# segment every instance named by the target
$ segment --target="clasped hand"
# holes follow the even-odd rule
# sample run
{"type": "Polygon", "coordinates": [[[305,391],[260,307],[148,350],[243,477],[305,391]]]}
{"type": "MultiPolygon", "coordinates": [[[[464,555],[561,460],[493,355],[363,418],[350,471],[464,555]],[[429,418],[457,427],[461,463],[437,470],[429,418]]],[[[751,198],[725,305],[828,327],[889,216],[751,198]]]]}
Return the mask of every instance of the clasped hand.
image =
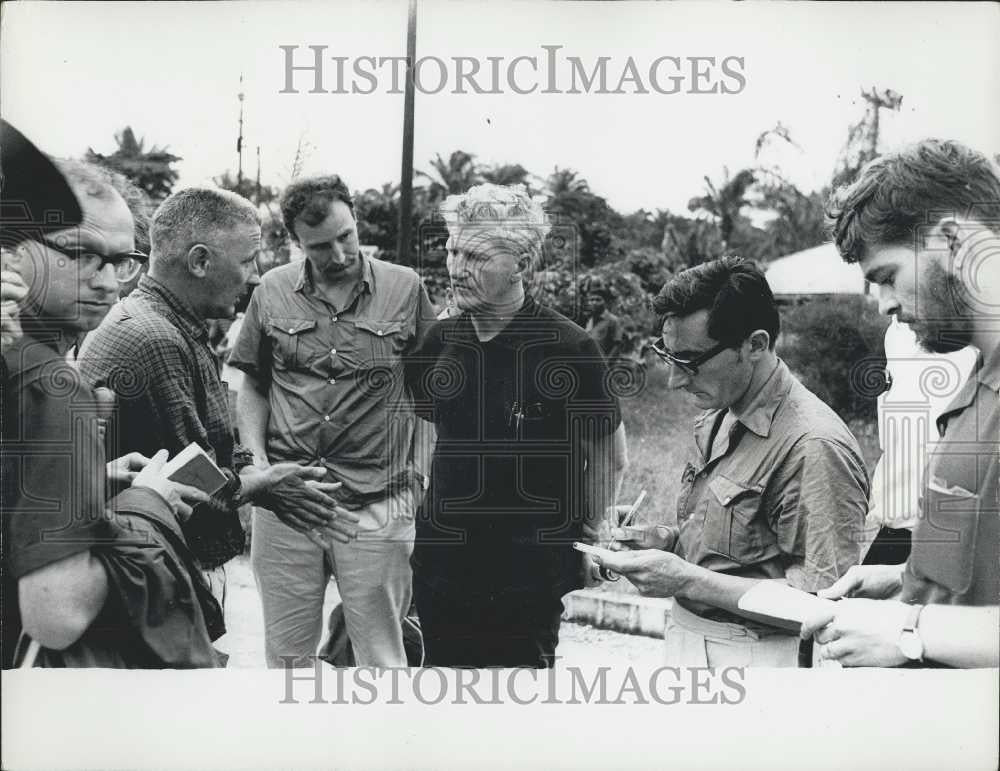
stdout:
{"type": "Polygon", "coordinates": [[[299,532],[316,534],[321,537],[328,536],[345,544],[356,536],[359,517],[339,504],[332,494],[342,486],[340,482],[325,482],[328,473],[325,468],[305,466],[292,462],[283,462],[261,467],[247,467],[241,473],[244,495],[274,512],[281,521],[299,532]]]}
{"type": "Polygon", "coordinates": [[[897,666],[905,662],[906,658],[898,647],[899,638],[910,606],[896,599],[902,586],[903,565],[889,566],[874,565],[870,566],[854,566],[829,588],[818,592],[821,598],[841,600],[831,608],[818,613],[804,621],[801,631],[802,639],[814,638],[821,647],[817,659],[835,661],[844,666],[897,666]]]}

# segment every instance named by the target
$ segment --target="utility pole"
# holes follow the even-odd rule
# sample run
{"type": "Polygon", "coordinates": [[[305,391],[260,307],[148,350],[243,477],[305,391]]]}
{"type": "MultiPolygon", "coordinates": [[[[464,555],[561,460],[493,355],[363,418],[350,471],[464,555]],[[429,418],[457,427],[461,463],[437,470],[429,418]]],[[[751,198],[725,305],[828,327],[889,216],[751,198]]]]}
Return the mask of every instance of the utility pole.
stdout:
{"type": "Polygon", "coordinates": [[[242,151],[243,141],[243,125],[244,121],[243,104],[245,96],[243,89],[243,76],[241,72],[240,79],[240,90],[238,94],[238,99],[240,104],[239,115],[239,133],[236,146],[238,157],[237,190],[241,189],[243,178],[242,151]]]}
{"type": "Polygon", "coordinates": [[[398,238],[397,249],[397,262],[406,265],[413,264],[410,253],[411,232],[413,164],[414,120],[414,90],[413,69],[416,53],[416,25],[417,15],[416,0],[410,0],[408,12],[406,81],[405,85],[403,137],[398,238]]]}
{"type": "Polygon", "coordinates": [[[260,205],[261,191],[261,176],[260,153],[260,146],[256,145],[256,158],[257,162],[255,190],[255,204],[259,206],[260,205]]]}

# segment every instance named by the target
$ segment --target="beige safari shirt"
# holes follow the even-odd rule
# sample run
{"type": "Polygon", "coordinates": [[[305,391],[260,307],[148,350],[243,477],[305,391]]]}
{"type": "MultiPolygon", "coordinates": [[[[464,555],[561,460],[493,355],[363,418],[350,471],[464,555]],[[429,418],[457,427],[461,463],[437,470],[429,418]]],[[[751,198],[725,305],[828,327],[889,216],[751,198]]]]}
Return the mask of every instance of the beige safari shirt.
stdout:
{"type": "MultiPolygon", "coordinates": [[[[679,534],[675,552],[703,568],[753,578],[785,578],[793,586],[812,593],[828,586],[861,560],[862,534],[869,490],[867,471],[855,438],[834,412],[792,375],[781,361],[741,416],[728,419],[729,432],[719,431],[728,410],[707,411],[695,421],[696,455],[684,470],[677,512],[679,534]]],[[[728,613],[685,601],[686,606],[709,617],[730,620],[728,613]]]]}

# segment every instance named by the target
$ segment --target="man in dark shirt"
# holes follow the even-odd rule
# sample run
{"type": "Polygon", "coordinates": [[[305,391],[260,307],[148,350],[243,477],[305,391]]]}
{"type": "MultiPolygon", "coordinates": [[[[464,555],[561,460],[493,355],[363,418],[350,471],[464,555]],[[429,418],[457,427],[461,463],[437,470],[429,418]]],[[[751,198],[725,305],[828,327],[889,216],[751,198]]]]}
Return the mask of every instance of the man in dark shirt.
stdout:
{"type": "Polygon", "coordinates": [[[115,515],[105,514],[105,464],[97,413],[98,398],[65,361],[65,353],[81,334],[96,327],[114,300],[118,279],[130,274],[133,264],[132,220],[123,200],[94,168],[73,162],[62,166],[83,209],[81,226],[29,232],[6,245],[5,263],[17,267],[28,288],[21,313],[25,335],[4,352],[2,472],[3,548],[3,667],[15,664],[14,647],[22,630],[42,649],[36,663],[59,666],[216,666],[211,641],[221,634],[221,615],[179,535],[176,517],[191,513],[179,496],[203,501],[203,493],[171,483],[160,472],[166,453],[137,473],[121,473],[132,485],[109,504],[115,515]]]}
{"type": "Polygon", "coordinates": [[[1000,665],[1000,561],[1000,331],[995,310],[1000,306],[1000,273],[995,260],[1000,251],[1000,171],[987,157],[954,141],[928,140],[871,161],[852,185],[835,192],[828,211],[836,244],[846,262],[859,262],[867,280],[879,287],[879,309],[910,325],[922,346],[934,353],[948,353],[970,345],[978,351],[977,367],[936,424],[941,437],[930,457],[909,559],[902,565],[867,565],[853,569],[824,595],[834,598],[846,597],[830,613],[818,614],[803,625],[802,636],[815,636],[827,658],[848,666],[895,666],[925,662],[968,667],[1000,665]]]}
{"type": "Polygon", "coordinates": [[[547,226],[543,210],[519,189],[485,185],[449,199],[444,212],[449,222],[448,267],[459,315],[435,323],[411,363],[423,417],[433,421],[437,430],[429,496],[420,514],[413,557],[414,589],[429,666],[553,666],[564,593],[580,587],[591,563],[571,548],[574,541],[596,542],[626,463],[625,436],[616,398],[608,392],[605,362],[595,343],[578,326],[526,296],[524,287],[539,255],[547,226]]]}

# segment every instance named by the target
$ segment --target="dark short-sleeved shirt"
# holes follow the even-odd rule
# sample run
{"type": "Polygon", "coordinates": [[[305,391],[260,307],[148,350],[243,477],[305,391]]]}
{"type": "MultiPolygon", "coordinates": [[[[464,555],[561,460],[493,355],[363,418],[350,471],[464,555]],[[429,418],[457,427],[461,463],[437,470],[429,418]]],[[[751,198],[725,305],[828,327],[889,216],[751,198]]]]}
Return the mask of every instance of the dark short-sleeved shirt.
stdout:
{"type": "Polygon", "coordinates": [[[921,514],[913,533],[911,554],[904,573],[902,599],[907,602],[964,605],[996,605],[1000,600],[1000,351],[1000,346],[984,355],[978,367],[937,422],[942,437],[930,458],[921,503],[921,514]]]}
{"type": "Polygon", "coordinates": [[[615,315],[605,311],[595,323],[592,318],[587,321],[586,331],[598,344],[603,354],[608,357],[615,348],[621,345],[623,336],[623,330],[619,318],[615,315]]]}
{"type": "MultiPolygon", "coordinates": [[[[777,367],[741,415],[731,425],[731,432],[719,431],[727,410],[706,411],[695,423],[696,457],[685,468],[678,504],[679,537],[675,551],[690,562],[715,571],[753,578],[782,578],[803,591],[814,592],[831,584],[861,558],[861,535],[870,484],[858,444],[846,426],[827,405],[805,388],[779,359],[777,367]]],[[[691,607],[707,617],[729,616],[722,610],[691,607]]]]}
{"type": "Polygon", "coordinates": [[[437,430],[430,489],[417,520],[413,566],[421,581],[444,593],[535,602],[559,596],[579,585],[580,555],[570,545],[583,535],[585,495],[583,440],[610,436],[621,422],[619,406],[609,386],[606,364],[596,344],[580,327],[553,311],[538,305],[529,296],[518,314],[497,337],[480,342],[468,313],[436,322],[411,360],[420,416],[433,421],[437,430]]]}
{"type": "Polygon", "coordinates": [[[409,481],[413,425],[412,410],[404,379],[403,354],[412,349],[427,322],[434,319],[433,308],[418,275],[412,269],[365,257],[360,280],[344,308],[335,308],[315,286],[308,259],[275,268],[264,275],[252,298],[228,362],[267,385],[270,411],[266,437],[269,460],[324,465],[336,480],[342,482],[341,497],[347,504],[382,498],[392,487],[409,481]]]}
{"type": "MultiPolygon", "coordinates": [[[[98,328],[88,335],[77,360],[82,374],[94,386],[106,386],[117,394],[115,413],[107,432],[109,454],[117,457],[135,450],[149,456],[165,447],[171,457],[195,441],[223,468],[238,470],[241,463],[235,443],[227,390],[219,376],[219,362],[208,345],[208,328],[188,304],[163,284],[146,274],[129,296],[114,306],[98,328]]],[[[210,504],[200,504],[183,526],[190,546],[204,568],[215,567],[242,551],[245,537],[233,501],[216,496],[210,504]]]]}
{"type": "Polygon", "coordinates": [[[56,351],[52,337],[36,337],[27,332],[3,354],[7,372],[2,391],[2,470],[3,630],[3,665],[9,667],[21,626],[16,582],[26,574],[92,548],[111,536],[104,512],[104,451],[98,430],[95,394],[56,351]]]}

